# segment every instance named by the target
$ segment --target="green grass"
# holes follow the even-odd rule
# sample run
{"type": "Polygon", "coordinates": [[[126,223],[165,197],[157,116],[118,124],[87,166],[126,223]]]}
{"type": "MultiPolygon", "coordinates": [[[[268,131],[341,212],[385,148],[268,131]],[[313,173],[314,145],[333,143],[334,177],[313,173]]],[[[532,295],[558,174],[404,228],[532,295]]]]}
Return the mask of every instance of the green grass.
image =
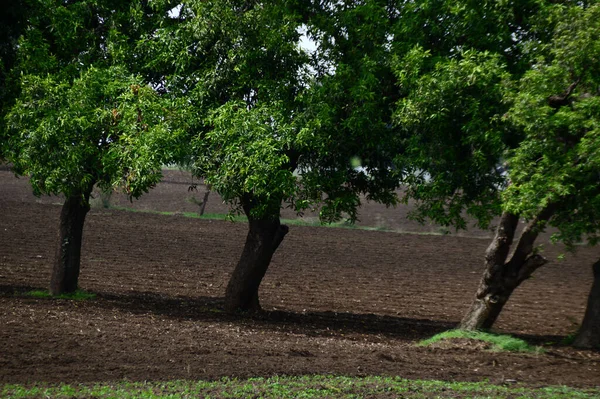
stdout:
{"type": "Polygon", "coordinates": [[[48,291],[42,290],[34,290],[25,293],[25,297],[26,296],[37,298],[54,298],[58,299],[79,300],[88,300],[96,298],[96,294],[80,290],[76,290],[74,293],[63,294],[55,296],[51,295],[48,291]]]}
{"type": "Polygon", "coordinates": [[[28,398],[55,398],[59,399],[84,398],[154,399],[163,398],[298,398],[369,398],[376,397],[397,398],[533,398],[560,399],[600,398],[600,389],[576,389],[562,386],[541,388],[530,388],[519,384],[505,385],[496,385],[486,382],[453,382],[418,380],[408,380],[397,377],[374,377],[317,376],[256,378],[242,380],[226,378],[215,381],[189,381],[181,380],[165,382],[125,382],[90,385],[53,385],[40,383],[31,386],[13,385],[0,386],[0,396],[7,399],[28,398]]]}
{"type": "MultiPolygon", "coordinates": [[[[382,227],[360,226],[345,220],[328,224],[323,224],[316,218],[312,219],[281,219],[282,224],[298,226],[336,228],[355,229],[371,231],[382,231],[406,234],[419,235],[433,235],[438,236],[447,234],[442,232],[423,232],[403,231],[382,227]]],[[[247,223],[247,218],[243,215],[235,215],[215,213],[206,213],[201,216],[195,212],[183,212],[161,211],[143,209],[139,209],[117,206],[111,206],[111,209],[122,211],[141,213],[147,213],[168,216],[181,216],[191,218],[210,220],[218,220],[229,221],[237,223],[247,223]]],[[[478,239],[483,237],[474,237],[478,239]]]]}
{"type": "MultiPolygon", "coordinates": [[[[201,216],[195,212],[177,212],[165,211],[145,210],[116,206],[112,206],[111,209],[132,212],[158,214],[168,216],[181,216],[191,218],[214,220],[220,220],[245,223],[247,222],[247,217],[243,215],[236,215],[216,213],[206,213],[201,216]]],[[[291,219],[281,219],[282,224],[306,226],[321,226],[325,227],[354,228],[363,228],[345,221],[328,224],[321,224],[318,219],[311,220],[291,219]]],[[[364,229],[377,229],[365,227],[364,229]]]]}
{"type": "Polygon", "coordinates": [[[568,335],[564,338],[561,340],[560,344],[562,345],[571,346],[574,342],[577,336],[577,332],[575,332],[568,335]]]}
{"type": "Polygon", "coordinates": [[[420,345],[427,346],[443,340],[462,339],[467,339],[486,342],[492,344],[494,350],[500,351],[523,352],[539,352],[543,351],[540,347],[532,346],[523,340],[507,335],[500,335],[479,331],[451,330],[436,335],[431,338],[420,342],[420,345]]]}

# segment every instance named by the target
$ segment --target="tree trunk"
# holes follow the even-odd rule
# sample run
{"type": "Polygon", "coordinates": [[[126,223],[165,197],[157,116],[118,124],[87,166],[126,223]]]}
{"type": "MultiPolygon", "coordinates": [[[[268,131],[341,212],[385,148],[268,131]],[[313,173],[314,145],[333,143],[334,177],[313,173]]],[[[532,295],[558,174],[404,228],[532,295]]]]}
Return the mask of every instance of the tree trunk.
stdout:
{"type": "Polygon", "coordinates": [[[507,256],[510,250],[519,218],[515,215],[504,211],[502,215],[494,238],[486,250],[485,259],[485,271],[482,279],[479,285],[477,293],[470,309],[461,322],[460,328],[466,330],[486,329],[491,327],[506,302],[504,299],[505,295],[499,296],[506,291],[502,285],[503,279],[501,278],[507,256]]]}
{"type": "Polygon", "coordinates": [[[288,232],[288,227],[280,224],[279,216],[256,219],[251,216],[251,206],[247,205],[243,207],[249,221],[249,230],[241,257],[228,283],[225,299],[225,307],[228,312],[241,311],[260,311],[258,292],[260,284],[267,270],[274,253],[288,232]]]}
{"type": "Polygon", "coordinates": [[[460,324],[460,329],[469,330],[490,329],[493,325],[513,292],[523,281],[529,278],[536,269],[548,262],[541,255],[533,254],[533,245],[544,223],[551,215],[551,208],[546,208],[526,226],[521,235],[510,260],[506,262],[518,223],[518,216],[507,212],[503,213],[494,238],[486,251],[485,260],[485,271],[472,305],[460,324]]]}
{"type": "Polygon", "coordinates": [[[590,349],[600,349],[600,260],[593,265],[594,281],[589,296],[585,315],[580,329],[573,344],[576,347],[590,349]]]}
{"type": "Polygon", "coordinates": [[[78,280],[80,269],[80,256],[81,250],[83,229],[85,218],[90,208],[89,203],[91,188],[83,193],[74,194],[66,199],[63,205],[60,217],[59,238],[59,245],[56,253],[51,277],[50,292],[53,295],[57,295],[74,292],[78,286],[78,280]]]}
{"type": "Polygon", "coordinates": [[[207,202],[209,198],[211,188],[209,184],[206,189],[208,189],[207,190],[204,195],[202,203],[200,206],[200,208],[199,215],[201,216],[204,214],[207,202]]]}
{"type": "Polygon", "coordinates": [[[470,309],[461,322],[460,328],[466,330],[487,330],[491,328],[499,316],[504,306],[507,302],[515,289],[525,280],[530,277],[535,270],[548,262],[544,257],[538,255],[532,255],[524,262],[518,266],[519,271],[514,272],[506,265],[498,275],[490,280],[482,279],[476,297],[473,302],[470,309]]]}

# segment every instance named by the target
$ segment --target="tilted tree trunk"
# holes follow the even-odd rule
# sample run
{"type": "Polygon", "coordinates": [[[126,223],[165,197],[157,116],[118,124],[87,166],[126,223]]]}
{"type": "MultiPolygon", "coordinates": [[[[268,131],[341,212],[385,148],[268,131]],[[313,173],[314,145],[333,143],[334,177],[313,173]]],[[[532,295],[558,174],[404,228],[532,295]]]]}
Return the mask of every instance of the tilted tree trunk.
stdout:
{"type": "Polygon", "coordinates": [[[587,306],[582,325],[577,335],[573,344],[576,347],[590,349],[600,349],[600,260],[593,265],[594,280],[588,299],[587,306]]]}
{"type": "Polygon", "coordinates": [[[78,280],[80,269],[80,259],[83,231],[85,218],[90,208],[89,203],[89,198],[92,190],[90,189],[82,193],[73,194],[64,201],[60,217],[60,225],[58,234],[59,244],[56,253],[51,277],[50,292],[53,295],[57,295],[74,292],[78,286],[78,280]]]}
{"type": "Polygon", "coordinates": [[[533,253],[534,243],[544,223],[552,215],[552,211],[549,207],[541,211],[537,217],[530,221],[521,234],[511,257],[507,260],[513,241],[514,235],[518,225],[519,216],[506,212],[503,213],[494,238],[486,251],[485,258],[485,271],[474,300],[469,310],[461,322],[460,328],[466,330],[475,330],[491,328],[514,290],[536,270],[548,261],[543,257],[533,253]]]}
{"type": "Polygon", "coordinates": [[[280,223],[279,215],[275,216],[256,219],[251,215],[251,207],[247,202],[243,207],[249,221],[249,230],[241,257],[230,279],[226,290],[225,307],[228,312],[240,311],[260,311],[258,292],[260,284],[267,270],[273,255],[288,232],[288,227],[280,223]]]}
{"type": "Polygon", "coordinates": [[[209,197],[211,189],[211,186],[207,184],[206,189],[207,191],[205,192],[202,203],[200,206],[200,208],[199,215],[201,216],[204,214],[205,210],[209,197]]]}

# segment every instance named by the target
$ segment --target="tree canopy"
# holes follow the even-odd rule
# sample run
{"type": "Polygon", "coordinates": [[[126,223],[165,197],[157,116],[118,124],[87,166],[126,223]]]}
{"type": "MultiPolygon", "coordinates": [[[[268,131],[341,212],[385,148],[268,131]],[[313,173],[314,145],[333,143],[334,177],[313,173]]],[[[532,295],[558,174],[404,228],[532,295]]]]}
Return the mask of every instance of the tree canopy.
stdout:
{"type": "Polygon", "coordinates": [[[18,41],[25,28],[25,17],[31,10],[28,3],[24,0],[19,1],[14,1],[3,5],[3,11],[0,17],[0,162],[3,161],[4,156],[3,152],[7,150],[6,146],[8,138],[4,121],[5,115],[13,104],[15,99],[18,95],[18,77],[15,70],[13,69],[17,61],[18,41]]]}
{"type": "Polygon", "coordinates": [[[165,119],[168,115],[153,89],[144,84],[143,80],[128,74],[122,67],[99,68],[91,67],[71,81],[50,75],[46,76],[28,75],[22,79],[22,93],[7,117],[9,129],[15,132],[11,136],[9,157],[14,163],[13,167],[16,173],[29,175],[35,194],[63,194],[68,197],[98,183],[107,190],[123,184],[130,195],[137,197],[159,181],[162,162],[173,155],[167,142],[176,139],[177,131],[170,128],[165,119]]]}
{"type": "Polygon", "coordinates": [[[123,182],[131,195],[138,196],[160,179],[160,167],[173,156],[173,145],[163,145],[178,138],[177,131],[170,122],[173,118],[173,104],[162,100],[147,83],[145,79],[132,73],[121,54],[123,33],[121,27],[131,27],[135,14],[131,4],[120,2],[85,1],[70,3],[47,1],[39,4],[27,21],[28,27],[19,44],[17,64],[15,68],[20,74],[21,93],[7,117],[9,133],[7,158],[12,162],[16,173],[30,175],[35,194],[64,194],[68,196],[83,188],[97,183],[108,188],[123,182]]]}
{"type": "Polygon", "coordinates": [[[520,146],[510,153],[509,164],[511,183],[504,195],[507,210],[532,218],[541,209],[551,206],[554,210],[550,224],[558,228],[555,238],[571,246],[585,239],[591,244],[597,243],[600,230],[600,173],[600,20],[600,3],[587,8],[573,7],[564,9],[552,41],[547,44],[546,54],[539,57],[518,83],[516,92],[510,99],[512,105],[505,118],[524,132],[525,137],[520,146]]]}
{"type": "MultiPolygon", "coordinates": [[[[405,20],[399,21],[397,30],[398,44],[394,67],[402,97],[397,103],[395,122],[400,130],[401,145],[397,164],[404,163],[411,172],[406,174],[407,196],[418,201],[417,219],[431,218],[442,224],[465,227],[463,209],[485,227],[503,208],[531,219],[551,200],[533,197],[553,194],[548,185],[562,178],[571,184],[570,194],[588,198],[585,202],[588,209],[595,209],[589,201],[594,196],[589,178],[590,173],[567,166],[570,162],[561,154],[562,167],[538,164],[538,173],[526,161],[535,162],[547,148],[549,154],[558,148],[542,132],[559,131],[571,122],[581,124],[570,128],[582,132],[594,124],[596,110],[585,107],[587,111],[553,107],[548,100],[553,96],[563,96],[574,82],[584,97],[592,103],[596,59],[594,54],[598,29],[593,19],[597,5],[579,2],[523,2],[492,2],[474,5],[468,2],[427,2],[405,6],[414,12],[405,20]],[[536,137],[544,137],[545,149],[536,144],[536,137]],[[567,113],[572,116],[579,115],[579,122],[564,119],[567,113]],[[408,33],[417,31],[416,26],[428,27],[412,37],[408,33]],[[559,170],[570,167],[571,172],[560,177],[559,170]],[[587,75],[579,79],[577,70],[585,70],[587,75]],[[588,179],[575,189],[575,180],[588,179]],[[535,180],[541,185],[524,187],[535,180]],[[556,123],[562,118],[562,128],[556,123]]],[[[578,207],[573,203],[566,205],[567,191],[557,186],[566,208],[555,212],[555,224],[563,229],[574,228],[558,221],[561,211],[565,215],[578,207]]]]}
{"type": "Polygon", "coordinates": [[[282,2],[259,3],[239,1],[209,2],[185,1],[178,8],[178,23],[160,28],[142,47],[152,55],[152,68],[165,71],[166,90],[188,102],[190,156],[194,173],[203,178],[231,205],[240,205],[241,198],[250,195],[257,200],[253,212],[257,217],[278,214],[281,201],[294,196],[294,149],[297,145],[296,129],[291,125],[299,109],[297,98],[302,89],[301,76],[305,56],[296,45],[299,39],[296,17],[282,2]]]}

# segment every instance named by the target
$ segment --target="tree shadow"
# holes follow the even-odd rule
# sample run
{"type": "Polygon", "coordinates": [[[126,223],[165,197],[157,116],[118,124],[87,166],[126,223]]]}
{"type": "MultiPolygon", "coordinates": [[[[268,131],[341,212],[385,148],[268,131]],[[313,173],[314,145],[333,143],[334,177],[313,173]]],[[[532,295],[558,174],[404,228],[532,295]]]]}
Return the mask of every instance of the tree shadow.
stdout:
{"type": "MultiPolygon", "coordinates": [[[[274,332],[282,332],[313,337],[343,337],[352,340],[367,336],[410,341],[423,340],[441,332],[456,328],[457,323],[445,321],[363,313],[354,313],[327,311],[317,311],[299,312],[284,310],[268,310],[257,313],[243,313],[229,314],[224,311],[224,298],[203,296],[196,297],[164,295],[153,292],[134,291],[126,293],[95,292],[97,298],[84,301],[97,308],[123,311],[135,314],[150,314],[171,319],[223,323],[233,323],[249,328],[274,332]]],[[[19,297],[43,301],[53,300],[49,298],[40,299],[27,296],[27,292],[46,289],[37,286],[19,285],[0,285],[0,297],[19,297]]],[[[562,344],[563,336],[547,335],[512,334],[534,345],[546,346],[568,346],[562,344]]],[[[56,299],[60,301],[68,301],[68,299],[56,299]]]]}
{"type": "Polygon", "coordinates": [[[148,292],[132,292],[126,294],[98,293],[95,306],[121,310],[137,314],[147,313],[180,320],[236,323],[252,329],[275,331],[318,337],[343,336],[348,339],[356,338],[356,335],[375,335],[383,337],[406,340],[418,340],[427,338],[438,333],[455,327],[454,323],[434,320],[356,313],[341,313],[330,311],[318,311],[298,312],[282,310],[269,310],[256,313],[243,313],[229,314],[224,311],[224,299],[220,297],[189,297],[179,296],[175,297],[148,292]]]}
{"type": "Polygon", "coordinates": [[[47,287],[34,286],[30,285],[8,285],[0,284],[0,297],[23,296],[27,293],[32,291],[36,291],[47,290],[47,287]]]}
{"type": "MultiPolygon", "coordinates": [[[[339,337],[343,336],[347,339],[357,339],[357,336],[375,336],[405,340],[418,340],[427,338],[438,333],[455,327],[454,323],[432,320],[357,313],[342,313],[331,311],[318,311],[298,312],[282,310],[268,310],[257,313],[238,313],[232,314],[224,312],[224,298],[202,296],[198,297],[172,296],[151,292],[133,291],[128,293],[94,292],[97,298],[84,301],[90,306],[103,309],[117,310],[136,314],[150,314],[171,319],[223,323],[234,323],[249,328],[275,332],[277,331],[314,337],[339,337]]],[[[27,296],[28,292],[45,288],[30,286],[0,285],[0,296],[29,298],[33,300],[47,301],[53,298],[44,298],[40,299],[27,296]]],[[[68,301],[68,299],[55,299],[59,301],[68,301]]]]}

